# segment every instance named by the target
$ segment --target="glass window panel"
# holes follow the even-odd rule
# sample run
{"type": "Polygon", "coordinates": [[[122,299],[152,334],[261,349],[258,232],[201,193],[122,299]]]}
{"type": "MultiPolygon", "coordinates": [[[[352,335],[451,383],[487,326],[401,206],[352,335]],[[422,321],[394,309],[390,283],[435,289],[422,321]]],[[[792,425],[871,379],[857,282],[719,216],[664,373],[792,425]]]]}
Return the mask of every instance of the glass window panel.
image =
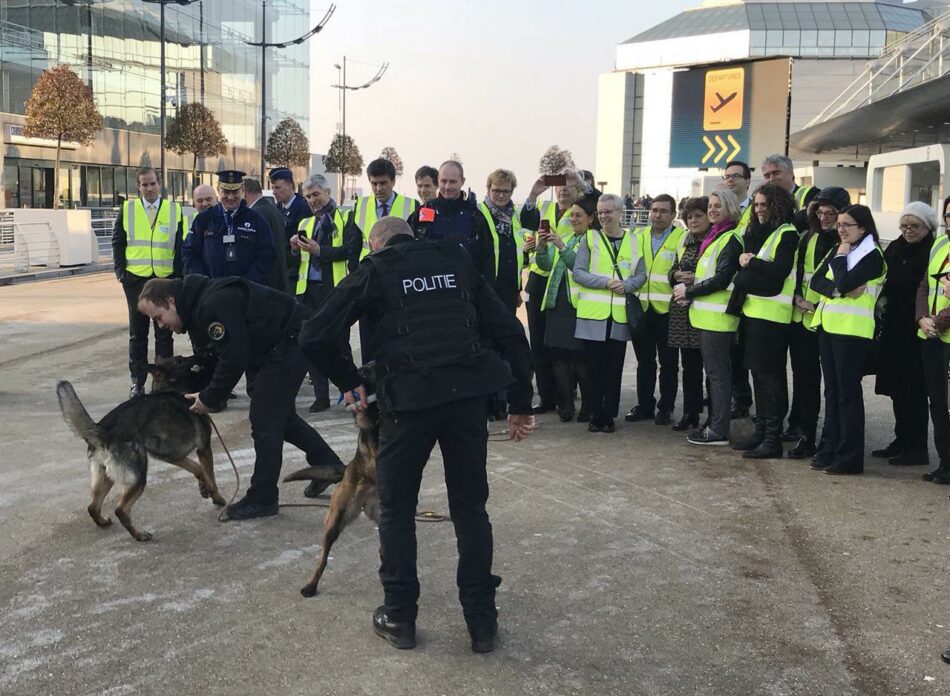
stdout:
{"type": "Polygon", "coordinates": [[[101,205],[105,207],[111,207],[115,205],[115,187],[112,167],[103,167],[101,170],[101,205]]]}
{"type": "Polygon", "coordinates": [[[766,44],[771,47],[778,46],[782,45],[783,37],[783,32],[780,30],[767,30],[766,44]]]}
{"type": "Polygon", "coordinates": [[[784,30],[783,43],[786,47],[793,47],[797,49],[800,43],[800,32],[797,30],[784,30]]]}
{"type": "Polygon", "coordinates": [[[835,30],[835,45],[841,47],[850,47],[852,44],[852,32],[849,30],[835,30]]]}
{"type": "Polygon", "coordinates": [[[870,32],[866,30],[854,30],[852,36],[852,45],[857,46],[863,46],[865,47],[869,45],[870,37],[870,32]]]}
{"type": "Polygon", "coordinates": [[[753,30],[750,35],[750,45],[754,47],[764,47],[766,44],[766,32],[761,30],[753,30]]]}
{"type": "Polygon", "coordinates": [[[835,41],[835,32],[832,30],[818,30],[818,38],[817,45],[820,47],[830,47],[834,45],[835,41]]]}
{"type": "Polygon", "coordinates": [[[815,30],[803,30],[801,33],[800,45],[803,51],[804,50],[809,47],[813,47],[817,46],[817,38],[818,32],[815,30]]]}
{"type": "Polygon", "coordinates": [[[870,46],[873,48],[880,49],[884,47],[885,43],[885,32],[880,30],[876,30],[869,33],[870,42],[870,46]]]}
{"type": "Polygon", "coordinates": [[[6,163],[3,169],[3,178],[2,182],[4,197],[4,204],[6,208],[19,208],[19,194],[18,167],[14,164],[6,163]]]}

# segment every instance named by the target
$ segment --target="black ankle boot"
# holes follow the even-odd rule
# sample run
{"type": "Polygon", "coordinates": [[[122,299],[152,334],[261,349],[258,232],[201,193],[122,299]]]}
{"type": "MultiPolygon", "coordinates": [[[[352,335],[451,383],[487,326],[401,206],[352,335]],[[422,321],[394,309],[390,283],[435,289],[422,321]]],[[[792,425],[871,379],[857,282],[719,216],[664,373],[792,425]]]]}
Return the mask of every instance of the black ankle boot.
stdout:
{"type": "Polygon", "coordinates": [[[804,434],[799,440],[796,445],[787,452],[787,457],[791,459],[804,459],[809,458],[815,455],[817,450],[813,437],[804,434]]]}
{"type": "Polygon", "coordinates": [[[783,458],[781,421],[776,419],[760,417],[760,420],[765,422],[764,429],[765,430],[763,440],[756,448],[744,452],[742,457],[752,459],[762,459],[783,458]]]}
{"type": "Polygon", "coordinates": [[[755,449],[764,441],[765,435],[765,419],[760,417],[756,420],[755,427],[755,431],[749,436],[745,438],[741,438],[732,445],[732,449],[739,451],[747,451],[755,449]]]}
{"type": "Polygon", "coordinates": [[[697,429],[699,422],[699,416],[696,414],[687,414],[685,412],[681,419],[676,423],[672,425],[672,430],[677,431],[684,431],[690,429],[697,429]]]}

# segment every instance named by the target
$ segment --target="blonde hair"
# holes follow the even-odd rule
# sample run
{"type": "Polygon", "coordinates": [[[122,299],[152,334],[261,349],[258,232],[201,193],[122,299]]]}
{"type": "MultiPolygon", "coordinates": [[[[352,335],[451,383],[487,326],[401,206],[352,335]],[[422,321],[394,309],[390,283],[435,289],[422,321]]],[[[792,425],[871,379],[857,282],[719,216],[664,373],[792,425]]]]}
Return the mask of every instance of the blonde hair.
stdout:
{"type": "Polygon", "coordinates": [[[513,191],[517,186],[517,179],[514,173],[508,169],[499,168],[490,173],[488,176],[485,188],[490,189],[493,184],[500,185],[508,184],[513,191]]]}
{"type": "Polygon", "coordinates": [[[720,201],[722,207],[723,217],[738,223],[743,214],[737,197],[733,191],[729,189],[720,189],[710,192],[709,197],[717,197],[720,201]]]}

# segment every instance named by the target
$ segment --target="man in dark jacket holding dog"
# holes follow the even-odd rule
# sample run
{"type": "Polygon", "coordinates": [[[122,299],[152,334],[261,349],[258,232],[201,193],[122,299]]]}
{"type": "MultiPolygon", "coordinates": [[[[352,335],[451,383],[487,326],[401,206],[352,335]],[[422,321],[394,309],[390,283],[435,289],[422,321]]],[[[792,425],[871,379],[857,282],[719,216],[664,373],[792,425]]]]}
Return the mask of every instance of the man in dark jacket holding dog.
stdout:
{"type": "Polygon", "coordinates": [[[380,413],[380,441],[376,469],[380,514],[380,574],[386,602],[373,613],[374,630],[399,648],[414,648],[419,586],[416,565],[415,513],[423,469],[436,442],[442,449],[450,511],[458,542],[459,558],[457,577],[459,596],[475,652],[493,651],[498,620],[494,600],[500,578],[492,574],[492,530],[485,506],[489,494],[486,469],[488,396],[508,389],[510,438],[520,441],[533,430],[530,350],[523,328],[474,268],[467,253],[457,246],[415,240],[407,223],[391,216],[376,223],[370,238],[371,253],[355,272],[346,277],[302,330],[300,341],[307,357],[360,409],[366,406],[367,394],[352,359],[338,351],[339,342],[362,316],[370,318],[380,413]]]}
{"type": "Polygon", "coordinates": [[[145,284],[138,301],[138,309],[162,327],[178,333],[188,332],[196,354],[208,353],[216,362],[210,384],[197,393],[185,395],[195,400],[190,410],[204,414],[221,408],[243,374],[254,380],[249,415],[256,459],[250,487],[242,499],[227,508],[228,519],[239,520],[275,515],[278,510],[278,482],[282,461],[283,442],[287,442],[306,452],[308,464],[327,468],[327,485],[342,479],[344,464],[319,434],[295,412],[295,399],[307,370],[297,339],[302,321],[308,313],[293,298],[270,288],[236,277],[213,280],[201,275],[190,275],[183,280],[155,279],[145,284]]]}

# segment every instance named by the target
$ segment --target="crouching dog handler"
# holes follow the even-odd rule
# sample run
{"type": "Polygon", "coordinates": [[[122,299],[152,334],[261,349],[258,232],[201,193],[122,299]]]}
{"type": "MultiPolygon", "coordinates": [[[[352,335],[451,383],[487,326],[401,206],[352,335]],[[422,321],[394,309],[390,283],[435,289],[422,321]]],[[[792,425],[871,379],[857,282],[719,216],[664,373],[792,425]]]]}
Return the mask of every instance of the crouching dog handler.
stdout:
{"type": "Polygon", "coordinates": [[[459,599],[475,653],[494,650],[497,628],[496,589],[502,579],[492,574],[493,542],[491,525],[485,507],[489,491],[486,471],[488,395],[508,389],[508,437],[519,441],[533,431],[530,349],[522,326],[475,270],[466,251],[453,244],[415,240],[406,221],[389,216],[376,223],[369,240],[372,251],[355,272],[344,278],[314,317],[303,325],[300,341],[307,358],[342,391],[357,410],[365,407],[367,395],[352,359],[339,351],[340,340],[360,318],[366,317],[372,325],[380,424],[376,469],[379,502],[380,570],[385,602],[373,614],[374,631],[402,650],[415,647],[419,589],[416,564],[417,549],[414,519],[423,470],[436,443],[442,451],[449,507],[457,538],[459,599]]]}
{"type": "Polygon", "coordinates": [[[251,395],[249,418],[255,453],[255,463],[250,487],[242,499],[226,508],[227,518],[241,520],[278,514],[278,483],[285,441],[304,451],[309,465],[326,468],[326,486],[342,480],[344,464],[318,433],[296,413],[295,400],[307,369],[297,339],[306,311],[291,297],[262,285],[236,277],[213,279],[200,275],[190,275],[183,279],[155,279],[146,283],[138,298],[138,309],[163,327],[178,333],[188,333],[196,354],[208,354],[215,363],[210,384],[198,393],[185,395],[195,401],[190,410],[200,414],[212,412],[224,406],[227,398],[245,372],[254,385],[251,395]]]}

